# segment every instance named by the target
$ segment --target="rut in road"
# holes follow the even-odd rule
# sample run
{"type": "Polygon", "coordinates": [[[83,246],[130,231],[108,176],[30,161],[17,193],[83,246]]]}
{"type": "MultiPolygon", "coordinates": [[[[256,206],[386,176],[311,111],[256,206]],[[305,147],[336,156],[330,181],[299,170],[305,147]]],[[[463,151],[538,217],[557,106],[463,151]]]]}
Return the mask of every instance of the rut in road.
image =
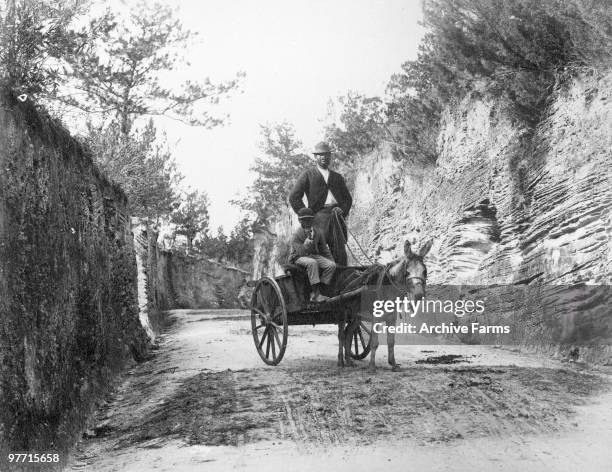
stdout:
{"type": "MultiPolygon", "coordinates": [[[[246,442],[275,439],[292,440],[303,445],[366,443],[389,436],[425,443],[484,436],[498,437],[555,431],[571,428],[574,408],[605,388],[606,382],[596,375],[568,369],[509,367],[498,368],[462,366],[410,367],[399,373],[383,372],[370,376],[365,369],[347,369],[323,368],[305,361],[299,370],[276,367],[273,380],[268,368],[202,372],[185,379],[171,397],[158,404],[144,416],[108,425],[102,433],[115,449],[136,445],[155,447],[162,440],[179,438],[190,444],[219,445],[240,445],[246,442]]],[[[136,379],[131,387],[137,396],[139,388],[150,388],[149,382],[136,379]]]]}

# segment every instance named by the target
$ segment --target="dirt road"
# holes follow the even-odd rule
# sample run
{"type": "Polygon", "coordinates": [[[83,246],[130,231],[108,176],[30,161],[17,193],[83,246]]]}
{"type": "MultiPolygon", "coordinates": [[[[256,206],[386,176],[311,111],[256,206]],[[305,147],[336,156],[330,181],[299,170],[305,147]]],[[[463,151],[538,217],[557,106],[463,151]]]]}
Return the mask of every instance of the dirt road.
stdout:
{"type": "Polygon", "coordinates": [[[467,346],[396,346],[396,357],[404,369],[394,374],[386,363],[386,348],[379,349],[379,372],[371,375],[362,360],[356,368],[337,368],[335,326],[290,327],[287,352],[281,365],[272,368],[262,364],[253,345],[247,311],[171,311],[171,325],[162,336],[156,357],[127,372],[118,389],[101,408],[67,469],[96,472],[153,470],[160,471],[283,470],[357,470],[532,471],[612,471],[612,373],[491,347],[467,346]]]}

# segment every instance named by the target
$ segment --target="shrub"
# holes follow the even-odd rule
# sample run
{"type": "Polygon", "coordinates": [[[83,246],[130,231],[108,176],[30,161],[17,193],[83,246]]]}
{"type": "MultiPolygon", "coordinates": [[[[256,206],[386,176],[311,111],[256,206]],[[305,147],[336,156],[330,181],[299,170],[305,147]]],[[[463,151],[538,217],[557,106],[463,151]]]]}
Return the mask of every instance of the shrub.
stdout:
{"type": "Polygon", "coordinates": [[[590,69],[609,68],[612,62],[612,11],[607,0],[543,0],[536,2],[529,0],[425,0],[423,4],[424,14],[424,25],[428,30],[420,45],[417,59],[403,64],[403,72],[392,77],[388,89],[390,96],[388,118],[394,139],[399,145],[398,154],[405,158],[416,156],[429,161],[435,160],[435,143],[441,110],[470,93],[475,92],[494,97],[504,97],[511,105],[509,112],[528,126],[535,126],[542,118],[553,90],[577,73],[590,69]]]}

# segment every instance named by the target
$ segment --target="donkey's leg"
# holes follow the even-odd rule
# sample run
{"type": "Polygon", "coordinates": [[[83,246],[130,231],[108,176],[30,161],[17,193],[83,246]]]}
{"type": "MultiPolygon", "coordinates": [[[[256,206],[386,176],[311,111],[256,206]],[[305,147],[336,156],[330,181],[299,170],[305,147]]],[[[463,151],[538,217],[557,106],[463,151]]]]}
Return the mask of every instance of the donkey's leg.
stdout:
{"type": "Polygon", "coordinates": [[[377,349],[379,345],[378,333],[374,332],[374,330],[372,330],[371,337],[370,336],[371,349],[370,354],[369,369],[371,372],[375,372],[376,370],[375,360],[376,354],[377,349]]]}
{"type": "MultiPolygon", "coordinates": [[[[395,333],[387,331],[388,355],[388,362],[392,367],[392,371],[400,371],[400,365],[396,363],[395,358],[394,352],[395,340],[395,333]]],[[[386,326],[395,326],[397,319],[397,314],[393,314],[390,318],[386,320],[386,326]]]]}
{"type": "Polygon", "coordinates": [[[356,333],[356,328],[358,320],[357,316],[352,316],[347,324],[347,328],[346,332],[344,345],[345,361],[345,365],[349,367],[354,367],[355,363],[351,355],[351,344],[354,338],[354,334],[356,333]]]}
{"type": "Polygon", "coordinates": [[[338,323],[338,357],[337,366],[344,367],[344,357],[343,353],[345,341],[344,330],[344,318],[339,318],[338,323]]]}

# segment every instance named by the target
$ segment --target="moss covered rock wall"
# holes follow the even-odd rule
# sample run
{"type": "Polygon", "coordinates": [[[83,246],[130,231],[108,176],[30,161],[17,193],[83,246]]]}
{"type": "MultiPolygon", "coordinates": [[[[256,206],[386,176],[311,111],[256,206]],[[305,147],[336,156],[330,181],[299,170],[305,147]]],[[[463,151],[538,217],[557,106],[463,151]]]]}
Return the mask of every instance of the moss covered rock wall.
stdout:
{"type": "Polygon", "coordinates": [[[42,447],[53,448],[49,438],[61,441],[67,418],[77,410],[83,410],[98,386],[129,357],[142,358],[146,348],[146,335],[139,322],[136,283],[137,271],[129,217],[126,212],[126,196],[98,171],[87,151],[59,125],[37,111],[32,104],[18,102],[9,92],[0,95],[0,405],[0,432],[12,450],[42,447]]]}

